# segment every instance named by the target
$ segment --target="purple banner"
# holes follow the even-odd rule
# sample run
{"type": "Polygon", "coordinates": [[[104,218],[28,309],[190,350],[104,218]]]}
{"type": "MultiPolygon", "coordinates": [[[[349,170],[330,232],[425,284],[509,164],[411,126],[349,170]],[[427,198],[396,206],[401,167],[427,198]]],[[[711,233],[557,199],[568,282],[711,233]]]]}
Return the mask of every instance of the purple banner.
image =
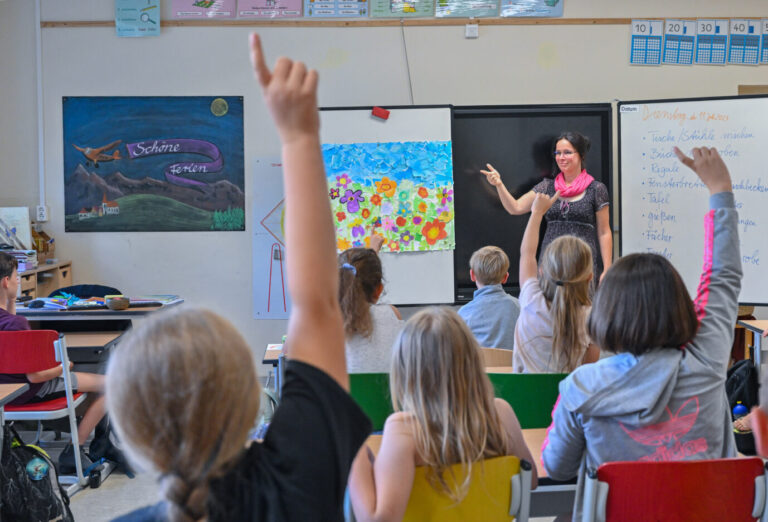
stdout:
{"type": "Polygon", "coordinates": [[[218,173],[223,168],[223,161],[220,151],[214,144],[204,140],[186,139],[170,139],[166,140],[156,140],[132,143],[126,145],[130,159],[134,159],[161,154],[192,153],[206,156],[213,161],[207,162],[181,162],[172,164],[166,167],[164,172],[167,180],[172,183],[182,186],[197,188],[204,188],[208,186],[208,182],[196,178],[204,178],[208,174],[218,173]]]}

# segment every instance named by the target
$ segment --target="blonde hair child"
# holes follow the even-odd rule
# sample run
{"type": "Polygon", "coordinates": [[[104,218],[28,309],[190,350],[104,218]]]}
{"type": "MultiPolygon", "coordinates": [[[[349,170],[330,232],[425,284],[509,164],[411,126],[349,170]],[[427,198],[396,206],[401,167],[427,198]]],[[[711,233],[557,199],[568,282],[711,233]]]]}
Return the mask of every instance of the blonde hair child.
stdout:
{"type": "Polygon", "coordinates": [[[259,386],[248,346],[230,323],[210,311],[184,309],[152,317],[131,333],[110,360],[107,378],[107,402],[118,432],[131,456],[142,466],[158,473],[164,502],[128,514],[129,520],[340,520],[344,489],[352,460],[370,431],[370,422],[348,394],[343,325],[336,294],[338,284],[334,233],[319,140],[319,123],[316,98],[317,74],[300,63],[281,57],[272,72],[267,67],[257,35],[251,35],[251,52],[254,68],[282,141],[284,182],[286,198],[286,247],[293,253],[287,260],[288,283],[293,302],[285,348],[288,357],[281,401],[263,441],[245,446],[248,431],[255,423],[259,402],[259,386]]]}
{"type": "Polygon", "coordinates": [[[373,234],[370,239],[371,248],[350,248],[339,254],[339,301],[344,322],[346,338],[345,345],[348,373],[385,373],[389,371],[392,346],[402,326],[402,318],[398,310],[392,305],[377,303],[384,289],[382,264],[378,254],[384,240],[382,236],[373,234]]]}
{"type": "MultiPolygon", "coordinates": [[[[531,454],[524,441],[519,423],[510,405],[501,399],[494,399],[492,387],[485,373],[476,340],[458,315],[448,308],[429,308],[418,313],[408,320],[395,345],[390,378],[390,385],[395,411],[386,421],[380,452],[374,462],[365,446],[354,461],[350,481],[350,494],[357,520],[401,520],[410,496],[416,466],[428,466],[430,480],[434,488],[457,501],[461,500],[469,487],[468,479],[472,466],[482,459],[505,455],[515,455],[532,463],[531,454]],[[459,463],[465,464],[465,476],[446,479],[447,467],[459,463]]],[[[534,467],[533,484],[537,481],[534,467]]]]}
{"type": "Polygon", "coordinates": [[[590,343],[586,331],[586,320],[591,304],[590,292],[593,275],[592,251],[586,242],[573,236],[561,236],[554,240],[541,255],[541,264],[537,267],[536,256],[540,226],[545,213],[559,197],[559,192],[551,197],[537,192],[533,201],[531,213],[521,245],[519,271],[521,312],[516,325],[513,367],[516,372],[527,373],[550,373],[571,372],[581,364],[596,361],[599,357],[599,349],[590,343]]]}

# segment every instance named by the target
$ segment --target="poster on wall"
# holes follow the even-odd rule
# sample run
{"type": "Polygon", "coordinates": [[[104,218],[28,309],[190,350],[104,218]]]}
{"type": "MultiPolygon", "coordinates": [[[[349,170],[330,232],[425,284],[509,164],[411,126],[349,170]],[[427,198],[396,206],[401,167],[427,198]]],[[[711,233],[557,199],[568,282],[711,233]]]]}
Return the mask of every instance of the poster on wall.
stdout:
{"type": "Polygon", "coordinates": [[[501,17],[563,17],[563,0],[502,0],[501,5],[501,17]]]}
{"type": "Polygon", "coordinates": [[[393,17],[400,18],[425,17],[430,17],[434,16],[435,6],[434,0],[370,0],[370,5],[371,17],[376,18],[389,18],[393,17]]]}
{"type": "Polygon", "coordinates": [[[177,19],[202,19],[225,18],[234,18],[236,15],[236,0],[172,0],[172,18],[177,19]]]}
{"type": "Polygon", "coordinates": [[[122,37],[134,37],[157,36],[160,34],[160,0],[115,0],[115,23],[117,36],[122,37]]]}
{"type": "Polygon", "coordinates": [[[435,17],[473,17],[477,18],[484,17],[493,17],[498,16],[499,8],[499,0],[436,0],[436,6],[435,17]]]}
{"type": "Polygon", "coordinates": [[[271,18],[298,17],[302,17],[302,0],[238,0],[238,5],[237,9],[239,18],[271,18]]]}
{"type": "Polygon", "coordinates": [[[63,106],[65,232],[168,231],[245,231],[245,216],[243,142],[243,98],[236,96],[201,96],[169,97],[63,97],[63,106]]]}
{"type": "Polygon", "coordinates": [[[337,246],[339,252],[351,247],[367,247],[372,232],[385,237],[381,252],[421,252],[453,249],[455,245],[451,141],[422,141],[418,142],[393,142],[338,144],[323,144],[323,153],[336,232],[337,246]]]}
{"type": "Polygon", "coordinates": [[[368,17],[368,0],[304,0],[304,15],[308,18],[331,18],[336,17],[355,18],[368,17]]]}

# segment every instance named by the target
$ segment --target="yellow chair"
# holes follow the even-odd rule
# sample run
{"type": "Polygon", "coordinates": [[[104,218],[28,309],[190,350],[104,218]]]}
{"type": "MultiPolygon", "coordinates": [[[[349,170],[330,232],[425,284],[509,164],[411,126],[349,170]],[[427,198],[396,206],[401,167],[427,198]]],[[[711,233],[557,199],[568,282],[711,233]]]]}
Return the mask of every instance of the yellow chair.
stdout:
{"type": "MultiPolygon", "coordinates": [[[[531,464],[514,456],[504,456],[484,460],[473,464],[469,491],[461,502],[457,504],[447,496],[435,490],[429,483],[426,477],[428,468],[421,466],[416,468],[414,482],[404,518],[404,522],[447,522],[478,521],[488,522],[501,521],[508,522],[513,519],[523,522],[527,522],[530,504],[531,484],[531,464]]],[[[451,466],[458,480],[462,480],[463,476],[461,464],[451,466]]],[[[450,473],[445,473],[450,485],[450,473]]]]}

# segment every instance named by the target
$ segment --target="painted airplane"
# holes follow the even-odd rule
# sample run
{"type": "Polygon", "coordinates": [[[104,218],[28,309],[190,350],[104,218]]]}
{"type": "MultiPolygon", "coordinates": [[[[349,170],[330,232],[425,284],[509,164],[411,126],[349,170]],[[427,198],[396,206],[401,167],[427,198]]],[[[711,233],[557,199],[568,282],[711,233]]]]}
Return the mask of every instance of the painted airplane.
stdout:
{"type": "Polygon", "coordinates": [[[121,140],[117,140],[102,147],[95,148],[87,147],[83,148],[73,144],[74,148],[81,152],[86,159],[86,166],[89,166],[92,162],[95,168],[99,168],[99,162],[104,162],[121,159],[121,156],[119,150],[115,150],[110,154],[104,152],[115,147],[121,143],[121,140]]]}

